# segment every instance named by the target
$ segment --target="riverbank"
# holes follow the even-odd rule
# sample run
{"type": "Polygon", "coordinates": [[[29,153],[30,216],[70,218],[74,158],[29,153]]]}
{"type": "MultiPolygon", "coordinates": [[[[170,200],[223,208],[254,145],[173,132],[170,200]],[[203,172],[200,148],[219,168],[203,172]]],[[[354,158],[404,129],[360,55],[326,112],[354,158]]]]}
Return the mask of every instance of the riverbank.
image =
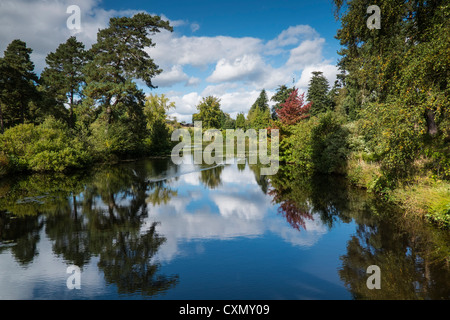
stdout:
{"type": "Polygon", "coordinates": [[[377,182],[382,176],[379,164],[369,162],[364,160],[359,157],[353,157],[348,161],[347,174],[348,178],[351,184],[372,193],[380,193],[380,196],[404,209],[405,214],[424,219],[442,228],[450,228],[450,182],[434,178],[429,172],[425,172],[422,167],[422,174],[417,174],[407,182],[401,183],[395,188],[391,190],[387,189],[380,192],[377,188],[377,182]]]}

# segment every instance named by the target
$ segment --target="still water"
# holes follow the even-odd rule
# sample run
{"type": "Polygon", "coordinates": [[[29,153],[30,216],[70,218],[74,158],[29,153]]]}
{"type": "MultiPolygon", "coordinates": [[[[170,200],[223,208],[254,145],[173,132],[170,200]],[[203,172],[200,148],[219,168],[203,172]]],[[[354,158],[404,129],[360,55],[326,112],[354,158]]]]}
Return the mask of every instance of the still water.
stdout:
{"type": "Polygon", "coordinates": [[[265,299],[450,299],[450,233],[404,217],[402,213],[379,200],[371,198],[363,191],[350,188],[346,182],[336,177],[303,177],[288,168],[282,168],[276,176],[261,176],[259,166],[239,163],[212,166],[183,164],[177,167],[168,159],[145,159],[68,175],[33,175],[0,181],[0,299],[265,299]],[[367,288],[367,268],[372,265],[380,267],[381,290],[367,288]],[[66,272],[71,265],[79,267],[78,279],[66,272]],[[69,289],[68,282],[81,285],[79,289],[69,289]]]}

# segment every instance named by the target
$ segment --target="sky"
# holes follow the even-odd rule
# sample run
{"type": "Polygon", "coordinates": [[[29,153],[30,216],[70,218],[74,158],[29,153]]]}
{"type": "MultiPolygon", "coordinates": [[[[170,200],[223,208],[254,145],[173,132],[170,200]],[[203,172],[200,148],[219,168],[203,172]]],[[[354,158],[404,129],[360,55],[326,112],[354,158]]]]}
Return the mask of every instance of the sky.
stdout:
{"type": "Polygon", "coordinates": [[[301,0],[242,0],[238,1],[194,0],[187,1],[133,0],[0,0],[0,57],[12,39],[21,39],[33,50],[32,57],[38,75],[45,67],[45,57],[73,34],[89,48],[95,43],[98,30],[107,27],[109,19],[116,16],[131,16],[136,13],[143,12],[160,16],[173,26],[174,32],[163,31],[151,37],[156,46],[146,50],[164,71],[152,81],[158,88],[150,90],[142,83],[137,83],[148,94],[165,94],[177,106],[169,115],[180,121],[192,122],[192,113],[197,113],[196,107],[203,97],[212,95],[221,99],[221,109],[235,118],[240,111],[246,113],[264,88],[270,99],[280,85],[295,86],[302,92],[306,92],[313,71],[322,71],[332,87],[336,78],[339,44],[335,37],[340,24],[335,20],[332,0],[305,1],[301,0]],[[67,7],[77,5],[80,9],[80,29],[69,29],[67,22],[73,13],[67,13],[67,7]]]}

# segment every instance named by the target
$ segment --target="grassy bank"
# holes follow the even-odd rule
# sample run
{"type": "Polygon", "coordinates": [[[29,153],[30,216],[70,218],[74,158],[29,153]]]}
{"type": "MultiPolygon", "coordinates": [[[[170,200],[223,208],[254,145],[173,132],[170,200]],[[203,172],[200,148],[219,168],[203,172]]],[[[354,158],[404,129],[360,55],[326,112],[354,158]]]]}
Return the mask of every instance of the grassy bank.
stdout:
{"type": "MultiPolygon", "coordinates": [[[[422,174],[418,174],[411,178],[406,182],[401,183],[393,189],[378,190],[379,181],[382,177],[380,166],[379,164],[365,160],[360,156],[353,155],[348,162],[348,170],[347,174],[350,182],[356,186],[365,189],[369,192],[378,193],[389,201],[394,203],[405,210],[405,214],[425,219],[438,226],[444,228],[450,228],[450,182],[433,178],[431,174],[425,174],[422,170],[422,174]]],[[[416,165],[420,167],[421,163],[416,165]]]]}

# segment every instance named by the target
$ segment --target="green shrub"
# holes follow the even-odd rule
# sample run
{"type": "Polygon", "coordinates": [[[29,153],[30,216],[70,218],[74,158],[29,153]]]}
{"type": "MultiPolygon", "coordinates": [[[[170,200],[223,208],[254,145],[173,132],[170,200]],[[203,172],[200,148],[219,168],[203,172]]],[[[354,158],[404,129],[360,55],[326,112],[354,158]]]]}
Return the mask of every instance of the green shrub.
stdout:
{"type": "Polygon", "coordinates": [[[85,147],[78,139],[72,137],[67,126],[63,123],[51,117],[45,120],[43,124],[36,126],[32,124],[21,124],[7,130],[0,137],[0,151],[9,158],[11,171],[17,170],[48,171],[63,171],[69,169],[83,167],[90,161],[90,156],[85,147]]]}
{"type": "Polygon", "coordinates": [[[321,173],[344,173],[349,151],[347,139],[349,135],[349,130],[342,126],[343,122],[342,119],[338,118],[334,112],[328,112],[320,115],[318,123],[312,130],[311,138],[312,150],[313,150],[312,157],[315,171],[321,173]]]}
{"type": "Polygon", "coordinates": [[[285,162],[295,164],[302,171],[312,173],[344,173],[349,152],[348,140],[349,130],[342,125],[343,121],[333,112],[328,112],[315,117],[301,121],[295,125],[284,129],[285,133],[280,142],[280,159],[285,162]]]}
{"type": "Polygon", "coordinates": [[[144,143],[142,137],[136,133],[136,129],[130,121],[119,121],[109,124],[100,118],[91,125],[91,135],[88,139],[91,148],[95,158],[102,160],[108,160],[115,157],[124,157],[131,156],[142,153],[144,150],[144,143]]]}

